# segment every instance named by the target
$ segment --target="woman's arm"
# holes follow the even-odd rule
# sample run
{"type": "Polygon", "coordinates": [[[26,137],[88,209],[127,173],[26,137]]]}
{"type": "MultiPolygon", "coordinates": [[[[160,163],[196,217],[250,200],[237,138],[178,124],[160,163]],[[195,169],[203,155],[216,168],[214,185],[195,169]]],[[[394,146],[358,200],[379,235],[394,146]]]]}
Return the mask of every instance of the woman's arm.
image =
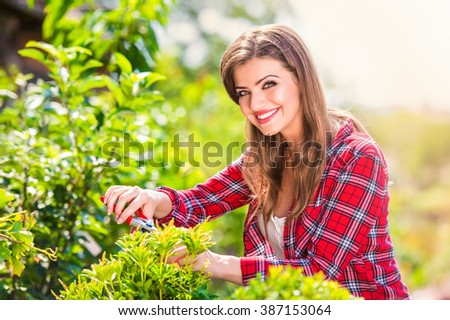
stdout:
{"type": "Polygon", "coordinates": [[[136,186],[111,186],[104,195],[104,202],[107,206],[108,215],[113,213],[118,223],[123,223],[131,215],[140,209],[149,218],[156,218],[162,224],[174,219],[175,225],[187,227],[196,225],[207,219],[215,219],[223,214],[250,202],[249,191],[241,173],[239,159],[205,182],[197,185],[191,189],[179,191],[166,187],[159,187],[154,190],[142,189],[136,186]]]}
{"type": "Polygon", "coordinates": [[[230,211],[249,203],[251,200],[249,188],[243,178],[240,166],[241,164],[238,160],[216,174],[205,182],[197,185],[191,189],[178,191],[167,187],[160,187],[154,190],[163,193],[170,199],[171,205],[171,213],[159,221],[162,225],[173,219],[176,226],[190,227],[194,226],[208,219],[213,220],[230,211]]]}
{"type": "MultiPolygon", "coordinates": [[[[243,285],[240,258],[229,255],[220,255],[208,250],[198,255],[194,260],[195,263],[194,270],[204,272],[214,279],[218,279],[228,281],[238,285],[243,285]]],[[[168,263],[176,263],[183,266],[186,262],[185,259],[189,259],[186,256],[186,247],[179,247],[172,251],[172,256],[168,259],[168,263]]]]}

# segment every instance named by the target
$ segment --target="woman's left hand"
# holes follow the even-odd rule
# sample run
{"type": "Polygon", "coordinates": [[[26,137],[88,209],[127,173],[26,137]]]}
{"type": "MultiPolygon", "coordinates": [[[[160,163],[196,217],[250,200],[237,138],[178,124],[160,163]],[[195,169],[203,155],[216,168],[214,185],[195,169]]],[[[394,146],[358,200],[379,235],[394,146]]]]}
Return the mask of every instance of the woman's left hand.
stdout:
{"type": "Polygon", "coordinates": [[[186,247],[184,245],[173,250],[168,260],[169,264],[175,263],[181,266],[185,266],[187,264],[192,264],[193,262],[194,271],[201,271],[211,275],[214,279],[217,275],[217,272],[214,272],[218,263],[216,256],[219,256],[208,250],[199,254],[198,256],[194,257],[188,256],[186,247]]]}
{"type": "Polygon", "coordinates": [[[214,279],[220,279],[229,281],[238,284],[242,284],[242,275],[240,265],[240,260],[238,257],[216,254],[209,250],[204,251],[197,256],[193,258],[187,255],[187,251],[184,245],[173,250],[171,255],[168,260],[168,263],[175,263],[181,266],[188,264],[193,263],[194,271],[199,271],[204,272],[214,279]]]}

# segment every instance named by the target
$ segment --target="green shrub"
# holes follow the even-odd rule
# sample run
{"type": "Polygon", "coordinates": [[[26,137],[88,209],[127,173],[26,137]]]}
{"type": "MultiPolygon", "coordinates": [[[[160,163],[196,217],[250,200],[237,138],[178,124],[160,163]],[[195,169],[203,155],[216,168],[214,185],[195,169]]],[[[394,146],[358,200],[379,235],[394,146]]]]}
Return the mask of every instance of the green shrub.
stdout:
{"type": "MultiPolygon", "coordinates": [[[[162,168],[153,168],[141,159],[146,154],[135,147],[138,141],[158,146],[167,140],[169,121],[161,121],[162,115],[160,103],[162,97],[153,84],[163,78],[150,70],[159,46],[154,36],[156,28],[165,25],[170,3],[164,0],[148,1],[144,0],[115,2],[112,8],[99,8],[94,1],[60,1],[46,0],[46,17],[43,27],[44,42],[29,41],[19,54],[45,66],[48,72],[44,78],[23,74],[13,66],[0,72],[0,185],[16,198],[18,210],[30,212],[36,219],[36,226],[33,230],[34,243],[41,248],[57,248],[58,259],[54,261],[41,260],[37,263],[31,258],[25,258],[26,271],[7,292],[0,291],[0,299],[53,299],[50,290],[60,290],[58,279],[69,282],[87,266],[98,260],[97,256],[104,250],[111,251],[116,240],[124,230],[117,224],[109,224],[98,197],[113,184],[130,184],[152,187],[162,168]],[[82,18],[74,18],[69,12],[75,9],[83,13],[82,18]]],[[[152,156],[160,157],[156,151],[152,156]]]]}
{"type": "Polygon", "coordinates": [[[86,269],[79,275],[78,280],[68,285],[63,284],[64,288],[56,298],[61,299],[73,300],[84,299],[102,299],[153,300],[158,299],[169,300],[210,299],[209,294],[205,291],[209,278],[204,272],[194,272],[192,263],[180,268],[177,264],[167,264],[167,260],[174,248],[181,246],[187,246],[188,255],[195,256],[207,249],[212,244],[209,233],[204,231],[202,225],[188,229],[175,227],[169,224],[166,228],[158,228],[160,232],[146,233],[136,232],[122,237],[117,242],[121,249],[118,253],[114,254],[109,258],[103,257],[98,264],[93,264],[90,269],[86,269]]]}
{"type": "Polygon", "coordinates": [[[0,276],[5,279],[0,280],[0,292],[7,292],[11,293],[11,289],[14,285],[14,277],[20,277],[25,269],[24,256],[31,256],[37,261],[42,260],[47,261],[56,259],[56,252],[51,249],[42,250],[34,245],[34,236],[31,230],[36,222],[33,215],[26,211],[22,211],[9,213],[4,209],[5,205],[12,208],[13,196],[7,193],[5,189],[0,189],[0,276]]]}
{"type": "Polygon", "coordinates": [[[250,280],[249,285],[245,287],[240,287],[233,292],[231,296],[232,299],[249,300],[352,300],[357,298],[353,297],[348,290],[340,286],[337,282],[333,281],[325,280],[324,274],[320,272],[310,277],[304,275],[301,268],[294,268],[290,266],[269,267],[268,276],[265,281],[261,281],[261,277],[250,280]]]}

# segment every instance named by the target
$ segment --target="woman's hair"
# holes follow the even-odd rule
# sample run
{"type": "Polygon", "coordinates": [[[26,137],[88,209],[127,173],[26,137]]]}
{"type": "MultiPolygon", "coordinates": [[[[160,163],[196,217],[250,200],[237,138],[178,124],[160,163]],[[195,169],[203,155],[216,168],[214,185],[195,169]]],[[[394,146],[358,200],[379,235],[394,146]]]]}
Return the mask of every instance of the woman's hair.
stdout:
{"type": "MultiPolygon", "coordinates": [[[[284,140],[280,133],[270,136],[266,136],[255,126],[247,120],[247,149],[242,170],[244,178],[258,201],[259,209],[254,212],[261,211],[266,226],[278,203],[283,169],[287,166],[293,167],[295,182],[295,205],[287,219],[290,221],[301,214],[314,194],[321,180],[326,161],[326,147],[331,141],[342,122],[349,117],[353,119],[350,114],[333,109],[327,109],[323,92],[313,60],[307,48],[297,33],[285,25],[269,24],[255,28],[243,34],[230,44],[223,56],[221,61],[220,70],[224,85],[230,97],[235,103],[239,104],[235,88],[234,75],[234,69],[253,58],[266,57],[274,58],[279,61],[293,74],[299,89],[299,99],[302,112],[301,126],[302,130],[302,146],[295,146],[284,140]]],[[[358,122],[354,119],[357,130],[365,131],[358,122]]]]}

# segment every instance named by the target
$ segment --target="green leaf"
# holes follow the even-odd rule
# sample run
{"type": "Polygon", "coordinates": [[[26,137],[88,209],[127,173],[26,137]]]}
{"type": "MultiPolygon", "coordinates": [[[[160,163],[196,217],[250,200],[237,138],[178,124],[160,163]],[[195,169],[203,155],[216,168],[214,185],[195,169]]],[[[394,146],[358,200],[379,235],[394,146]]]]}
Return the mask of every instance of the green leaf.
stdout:
{"type": "Polygon", "coordinates": [[[72,4],[73,4],[74,0],[69,0],[67,1],[51,1],[47,4],[46,9],[47,14],[42,27],[43,31],[43,36],[45,39],[49,39],[57,29],[55,26],[60,19],[66,14],[72,4]]]}
{"type": "MultiPolygon", "coordinates": [[[[82,73],[90,69],[98,68],[103,66],[103,62],[94,59],[90,59],[85,63],[81,65],[76,65],[71,68],[71,77],[76,79],[81,77],[80,76],[83,74],[82,73]]],[[[84,82],[85,80],[82,76],[80,80],[80,82],[84,82]]]]}
{"type": "Polygon", "coordinates": [[[34,236],[33,235],[31,232],[23,230],[20,231],[15,233],[13,233],[13,235],[16,239],[17,240],[23,242],[25,245],[29,245],[28,246],[32,244],[34,236]]]}
{"type": "Polygon", "coordinates": [[[40,42],[32,40],[32,41],[27,42],[26,47],[27,48],[36,48],[48,53],[50,55],[55,58],[58,56],[58,52],[59,52],[54,46],[48,43],[44,42],[40,42]]]}
{"type": "Polygon", "coordinates": [[[140,91],[140,90],[149,88],[151,85],[158,81],[160,81],[166,79],[166,77],[160,74],[151,72],[142,72],[140,73],[135,73],[131,75],[130,79],[134,82],[139,82],[139,86],[134,85],[133,88],[133,94],[137,96],[140,91]]]}
{"type": "Polygon", "coordinates": [[[20,259],[28,250],[29,252],[29,247],[19,243],[13,243],[11,246],[12,258],[20,259]]]}
{"type": "Polygon", "coordinates": [[[25,266],[20,260],[13,257],[12,256],[11,262],[12,260],[12,273],[15,275],[20,276],[25,268],[25,266]]]}
{"type": "Polygon", "coordinates": [[[92,51],[86,48],[79,46],[72,46],[74,47],[65,48],[63,51],[64,54],[67,55],[73,55],[74,53],[78,53],[85,54],[89,56],[92,56],[92,51]]]}
{"type": "Polygon", "coordinates": [[[0,219],[0,223],[7,222],[13,223],[12,222],[22,221],[22,215],[19,213],[14,213],[5,216],[1,216],[0,219]]]}
{"type": "Polygon", "coordinates": [[[5,204],[11,202],[13,199],[14,201],[14,195],[13,197],[10,193],[9,195],[5,189],[0,189],[0,208],[4,207],[5,204]]]}
{"type": "Polygon", "coordinates": [[[39,50],[32,48],[26,48],[18,51],[19,54],[24,57],[30,58],[36,60],[45,64],[47,61],[47,56],[40,50],[39,50]]]}
{"type": "Polygon", "coordinates": [[[113,94],[117,102],[120,106],[124,104],[125,97],[118,83],[116,82],[111,78],[107,76],[104,76],[103,78],[107,87],[113,94]]]}
{"type": "MultiPolygon", "coordinates": [[[[11,232],[20,232],[18,231],[22,230],[22,222],[20,221],[21,219],[16,220],[18,219],[16,218],[14,223],[11,227],[11,232]]],[[[17,214],[16,214],[16,217],[20,216],[17,214]]]]}
{"type": "Polygon", "coordinates": [[[122,54],[118,52],[114,52],[112,56],[113,60],[113,63],[119,66],[119,67],[123,73],[130,74],[132,71],[132,66],[129,60],[122,54]]]}
{"type": "Polygon", "coordinates": [[[137,49],[139,53],[145,61],[148,67],[149,68],[150,68],[155,65],[154,61],[151,56],[150,52],[148,50],[142,37],[139,37],[133,44],[133,46],[137,49]]]}
{"type": "Polygon", "coordinates": [[[91,76],[86,78],[85,78],[78,87],[79,92],[86,92],[91,90],[92,89],[97,88],[101,88],[107,86],[104,76],[91,76]]]}
{"type": "Polygon", "coordinates": [[[12,252],[8,248],[3,245],[5,243],[0,243],[0,261],[9,260],[11,257],[12,252]]]}

